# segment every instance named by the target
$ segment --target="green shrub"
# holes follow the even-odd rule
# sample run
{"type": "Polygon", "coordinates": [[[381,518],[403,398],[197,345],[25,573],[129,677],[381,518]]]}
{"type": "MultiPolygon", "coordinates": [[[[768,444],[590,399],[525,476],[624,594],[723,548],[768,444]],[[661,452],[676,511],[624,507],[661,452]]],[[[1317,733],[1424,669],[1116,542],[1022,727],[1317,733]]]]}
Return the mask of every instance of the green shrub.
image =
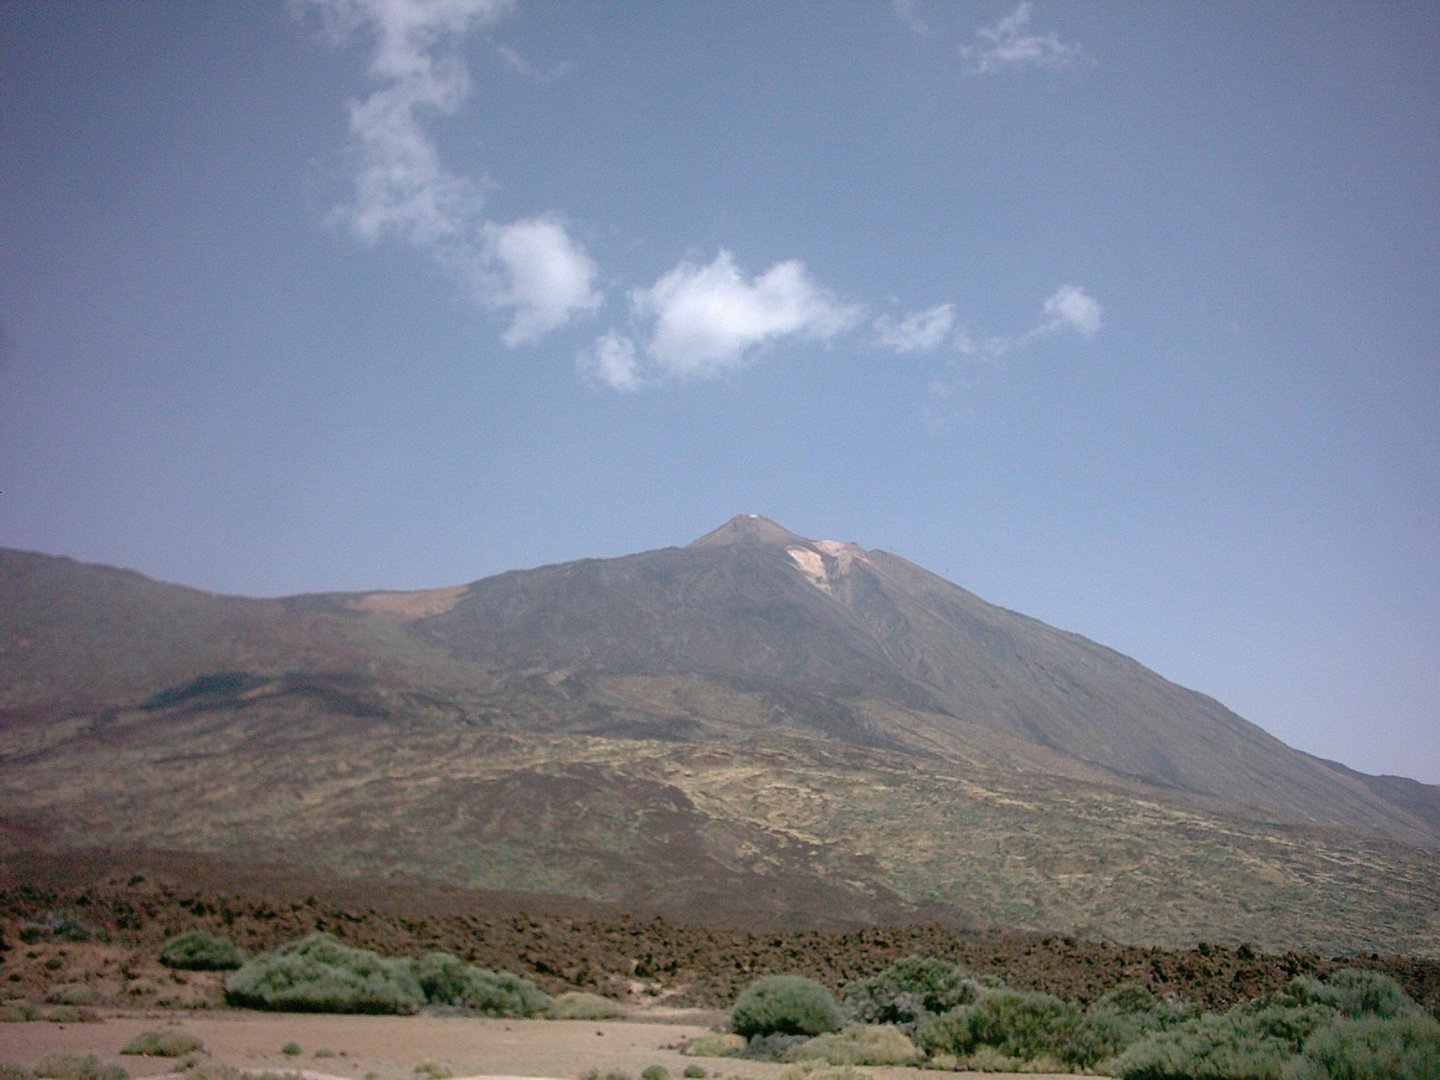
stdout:
{"type": "Polygon", "coordinates": [[[641,1074],[641,1080],[670,1080],[670,1074],[668,1069],[664,1065],[654,1064],[644,1069],[641,1074]]]}
{"type": "Polygon", "coordinates": [[[798,975],[770,975],[758,979],[738,996],[732,1010],[732,1025],[736,1033],[748,1038],[773,1034],[813,1036],[838,1029],[844,1021],[839,1007],[830,991],[814,980],[798,975]]]}
{"type": "Polygon", "coordinates": [[[556,1019],[593,1020],[616,1019],[626,1015],[626,1011],[619,1003],[600,995],[578,991],[573,991],[558,995],[552,1001],[549,1015],[556,1019]]]}
{"type": "Polygon", "coordinates": [[[703,1080],[707,1074],[705,1069],[698,1065],[692,1064],[686,1066],[682,1075],[689,1080],[703,1080]]]}
{"type": "Polygon", "coordinates": [[[53,1080],[127,1080],[129,1073],[118,1065],[102,1063],[95,1055],[57,1054],[43,1059],[33,1070],[35,1077],[53,1080]]]}
{"type": "Polygon", "coordinates": [[[1290,982],[1289,991],[1295,1001],[1302,1004],[1313,1003],[1331,1007],[1350,1018],[1373,1016],[1387,1018],[1421,1010],[1418,1005],[1394,979],[1381,973],[1348,968],[1336,971],[1322,981],[1306,976],[1298,976],[1290,982]]]}
{"type": "Polygon", "coordinates": [[[1106,1065],[1112,1073],[1126,1080],[1278,1080],[1289,1060],[1299,1053],[1308,1038],[1335,1018],[1334,1010],[1318,1005],[1294,1006],[1247,1002],[1222,1015],[1207,1013],[1138,1041],[1106,1065]]]}
{"type": "Polygon", "coordinates": [[[745,1037],[731,1033],[699,1036],[691,1040],[682,1047],[681,1052],[687,1056],[730,1057],[736,1055],[746,1047],[745,1037]]]}
{"type": "Polygon", "coordinates": [[[794,1059],[798,1061],[820,1060],[832,1065],[881,1066],[913,1064],[920,1055],[914,1043],[895,1025],[853,1025],[836,1032],[823,1034],[810,1039],[795,1050],[794,1059]]]}
{"type": "Polygon", "coordinates": [[[910,956],[896,962],[874,976],[848,983],[841,995],[857,1021],[869,1024],[913,1025],[975,1000],[981,987],[961,965],[933,957],[910,956]]]}
{"type": "Polygon", "coordinates": [[[121,1049],[120,1053],[126,1055],[166,1057],[180,1057],[186,1054],[203,1050],[203,1042],[187,1032],[173,1030],[143,1032],[131,1040],[121,1049]]]}
{"type": "Polygon", "coordinates": [[[1077,1055],[1076,1037],[1080,1024],[1080,1012],[1074,1005],[1046,993],[1000,990],[984,993],[974,1003],[956,1008],[927,1024],[918,1034],[920,1044],[930,1052],[966,1056],[983,1047],[990,1047],[1004,1056],[1025,1061],[1046,1057],[1068,1062],[1077,1055]]]}
{"type": "Polygon", "coordinates": [[[211,971],[235,970],[241,967],[245,959],[244,953],[226,938],[197,930],[190,930],[173,937],[164,943],[159,954],[160,963],[174,969],[211,971]]]}
{"type": "Polygon", "coordinates": [[[1112,990],[1092,1004],[1080,1021],[1074,1035],[1074,1043],[1067,1060],[1080,1067],[1088,1068],[1115,1056],[1144,1037],[1181,1022],[1189,1017],[1191,1011],[1183,1005],[1168,1003],[1141,986],[1131,985],[1112,990]]]}
{"type": "Polygon", "coordinates": [[[298,1042],[292,1041],[286,1043],[281,1049],[282,1056],[293,1057],[299,1056],[302,1052],[302,1047],[298,1042]]]}
{"type": "Polygon", "coordinates": [[[418,1063],[412,1072],[418,1077],[427,1077],[431,1080],[449,1080],[454,1074],[449,1068],[442,1064],[429,1060],[418,1063]]]}
{"type": "Polygon", "coordinates": [[[1433,1080],[1440,1075],[1440,1024],[1420,1011],[1392,1017],[1368,1016],[1357,1019],[1341,1019],[1316,1033],[1306,1043],[1300,1057],[1292,1060],[1283,1073],[1283,1080],[1433,1080]]]}
{"type": "Polygon", "coordinates": [[[414,974],[427,1002],[431,1004],[457,1007],[486,1015],[501,1017],[530,1017],[544,1014],[552,1009],[552,999],[528,979],[506,972],[495,972],[469,964],[447,953],[435,951],[413,962],[414,974]]]}
{"type": "Polygon", "coordinates": [[[0,1080],[33,1080],[33,1072],[20,1066],[7,1063],[0,1063],[0,1080]]]}
{"type": "Polygon", "coordinates": [[[408,961],[384,958],[373,952],[345,945],[326,934],[316,933],[249,960],[225,980],[226,999],[230,1004],[275,1010],[353,1013],[415,1013],[426,999],[408,961]]]}

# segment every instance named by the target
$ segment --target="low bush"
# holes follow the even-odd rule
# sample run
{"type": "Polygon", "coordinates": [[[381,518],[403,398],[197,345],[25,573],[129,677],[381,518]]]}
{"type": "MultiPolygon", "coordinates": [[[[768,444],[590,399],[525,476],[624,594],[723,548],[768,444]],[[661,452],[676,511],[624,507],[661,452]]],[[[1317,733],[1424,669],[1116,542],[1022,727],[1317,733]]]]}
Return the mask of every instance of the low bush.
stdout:
{"type": "Polygon", "coordinates": [[[833,1066],[817,1061],[806,1061],[792,1066],[781,1074],[780,1080],[869,1080],[867,1074],[860,1072],[851,1066],[833,1066]]]}
{"type": "Polygon", "coordinates": [[[654,1064],[644,1069],[641,1074],[641,1080],[670,1080],[670,1074],[668,1069],[664,1065],[654,1064]]]}
{"type": "Polygon", "coordinates": [[[1357,1019],[1341,1019],[1316,1033],[1306,1043],[1300,1056],[1291,1061],[1282,1074],[1284,1080],[1434,1080],[1440,1076],[1440,1024],[1422,1012],[1415,1011],[1392,1017],[1368,1016],[1357,1019]]]}
{"type": "Polygon", "coordinates": [[[915,1025],[977,999],[981,985],[960,965],[934,957],[910,956],[898,961],[874,976],[847,984],[841,995],[857,1021],[868,1024],[915,1025]]]}
{"type": "Polygon", "coordinates": [[[84,1023],[98,1023],[103,1022],[101,1017],[93,1010],[88,1008],[67,1006],[60,1006],[51,1010],[43,1016],[43,1020],[50,1023],[61,1024],[84,1023]]]}
{"type": "Polygon", "coordinates": [[[7,1003],[0,1007],[0,1022],[9,1023],[17,1023],[38,1021],[43,1018],[41,1010],[34,1004],[27,1001],[20,1000],[7,1003]]]}
{"type": "Polygon", "coordinates": [[[52,1004],[74,1006],[91,1006],[97,1004],[99,996],[97,991],[93,987],[83,984],[75,983],[51,987],[46,994],[46,1001],[52,1004]]]}
{"type": "Polygon", "coordinates": [[[808,1037],[801,1035],[770,1034],[757,1036],[749,1040],[737,1056],[745,1060],[774,1063],[795,1061],[795,1052],[808,1041],[808,1037]]]}
{"type": "Polygon", "coordinates": [[[814,980],[799,975],[770,975],[758,979],[738,996],[732,1009],[732,1025],[736,1033],[749,1038],[774,1034],[812,1036],[836,1030],[842,1025],[843,1016],[831,992],[814,980]]]}
{"type": "Polygon", "coordinates": [[[126,1055],[165,1057],[181,1057],[187,1054],[204,1050],[202,1041],[194,1035],[178,1030],[172,1029],[163,1031],[150,1031],[141,1033],[131,1040],[121,1049],[120,1053],[126,1055]]]}
{"type": "Polygon", "coordinates": [[[793,1056],[796,1061],[820,1060],[832,1065],[879,1066],[907,1065],[913,1063],[921,1056],[915,1044],[895,1025],[851,1025],[837,1032],[818,1035],[796,1048],[793,1056]]]}
{"type": "Polygon", "coordinates": [[[1175,1025],[1189,1018],[1191,1010],[1183,1005],[1162,1000],[1142,986],[1130,985],[1112,990],[1092,1004],[1080,1021],[1074,1035],[1074,1043],[1068,1059],[1079,1067],[1088,1068],[1117,1055],[1146,1036],[1175,1025]]]}
{"type": "Polygon", "coordinates": [[[1325,1005],[1350,1018],[1369,1016],[1387,1018],[1420,1011],[1420,1007],[1394,979],[1381,973],[1347,968],[1336,971],[1322,981],[1306,976],[1297,976],[1289,985],[1289,995],[1296,1003],[1325,1005]]]}
{"type": "Polygon", "coordinates": [[[281,1048],[282,1055],[289,1057],[298,1057],[302,1052],[302,1047],[298,1042],[293,1041],[285,1043],[281,1048]]]}
{"type": "Polygon", "coordinates": [[[325,933],[317,933],[251,959],[225,980],[226,1000],[233,1005],[275,1010],[350,1013],[415,1013],[425,1002],[425,996],[408,961],[385,958],[371,951],[345,945],[325,933]]]}
{"type": "Polygon", "coordinates": [[[1006,1057],[1026,1061],[1043,1058],[1053,1058],[1067,1063],[1082,1064],[1075,1058],[1089,1055],[1080,1051],[1076,1042],[1081,1016],[1077,1006],[1045,993],[999,990],[985,993],[972,1004],[960,1006],[925,1025],[918,1033],[919,1042],[927,1051],[965,1057],[985,1046],[1006,1057]]]}
{"type": "Polygon", "coordinates": [[[159,954],[160,963],[169,967],[182,970],[214,971],[239,969],[245,961],[245,954],[226,938],[197,930],[190,930],[171,938],[163,944],[159,954]]]}
{"type": "Polygon", "coordinates": [[[505,1017],[530,1017],[547,1013],[552,1008],[552,999],[528,979],[506,972],[496,972],[469,964],[447,953],[435,951],[413,962],[414,975],[428,1004],[456,1007],[490,1016],[505,1017]]]}
{"type": "Polygon", "coordinates": [[[1143,1038],[1106,1064],[1113,1074],[1127,1080],[1279,1080],[1288,1062],[1299,1053],[1309,1038],[1336,1018],[1335,1010],[1315,1005],[1300,1006],[1255,1002],[1238,1005],[1223,1015],[1207,1013],[1143,1038]]]}
{"type": "Polygon", "coordinates": [[[690,1056],[721,1057],[730,1057],[738,1055],[746,1046],[746,1039],[742,1036],[732,1033],[699,1036],[689,1041],[682,1046],[681,1053],[690,1056]]]}
{"type": "Polygon", "coordinates": [[[573,991],[558,995],[553,999],[550,1010],[550,1017],[557,1019],[592,1020],[617,1019],[626,1015],[626,1011],[619,1003],[600,995],[579,991],[573,991]]]}
{"type": "Polygon", "coordinates": [[[27,945],[53,940],[81,943],[96,940],[106,940],[105,931],[85,923],[72,913],[60,910],[49,910],[37,919],[23,923],[19,930],[20,940],[27,945]]]}
{"type": "Polygon", "coordinates": [[[692,1064],[685,1067],[682,1075],[688,1080],[704,1080],[707,1074],[705,1069],[701,1066],[692,1064]]]}
{"type": "Polygon", "coordinates": [[[95,1055],[57,1054],[41,1060],[33,1069],[33,1076],[47,1080],[127,1080],[129,1073],[120,1066],[100,1061],[95,1055]]]}
{"type": "Polygon", "coordinates": [[[281,1072],[268,1071],[248,1072],[233,1066],[218,1063],[206,1058],[201,1059],[185,1065],[183,1073],[184,1080],[303,1080],[301,1074],[294,1072],[281,1072]]]}

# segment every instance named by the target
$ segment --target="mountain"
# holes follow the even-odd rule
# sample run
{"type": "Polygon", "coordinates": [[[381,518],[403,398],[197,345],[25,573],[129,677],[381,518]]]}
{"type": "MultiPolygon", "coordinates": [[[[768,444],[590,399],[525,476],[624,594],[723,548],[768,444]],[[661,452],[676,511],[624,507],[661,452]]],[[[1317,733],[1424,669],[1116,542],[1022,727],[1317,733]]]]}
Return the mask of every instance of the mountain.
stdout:
{"type": "Polygon", "coordinates": [[[1223,707],[1096,643],[995,606],[891,553],[797,535],[760,515],[740,515],[685,547],[547,566],[425,592],[318,594],[268,600],[222,597],[49,556],[0,551],[0,823],[12,851],[118,846],[226,857],[238,864],[311,865],[350,875],[400,874],[469,887],[575,897],[662,911],[802,926],[920,918],[1181,945],[1204,939],[1275,946],[1435,953],[1440,875],[1440,787],[1364,775],[1291,749],[1223,707]]]}

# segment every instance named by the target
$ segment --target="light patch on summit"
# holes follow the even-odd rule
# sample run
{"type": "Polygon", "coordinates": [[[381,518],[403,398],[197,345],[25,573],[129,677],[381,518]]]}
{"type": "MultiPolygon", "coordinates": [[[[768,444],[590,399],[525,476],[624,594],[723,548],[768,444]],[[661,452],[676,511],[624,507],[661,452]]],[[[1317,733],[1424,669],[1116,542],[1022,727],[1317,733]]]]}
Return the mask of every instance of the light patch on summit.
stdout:
{"type": "Polygon", "coordinates": [[[831,540],[814,541],[814,547],[837,560],[839,572],[843,574],[848,571],[853,561],[859,559],[864,562],[866,558],[864,550],[856,544],[831,540]]]}
{"type": "Polygon", "coordinates": [[[468,587],[464,584],[432,589],[401,592],[379,592],[366,594],[345,599],[346,606],[356,610],[396,616],[405,621],[412,621],[446,612],[455,606],[468,587]]]}
{"type": "Polygon", "coordinates": [[[822,555],[806,547],[792,546],[787,548],[788,554],[800,569],[811,581],[815,586],[827,592],[831,591],[831,583],[822,555]]]}

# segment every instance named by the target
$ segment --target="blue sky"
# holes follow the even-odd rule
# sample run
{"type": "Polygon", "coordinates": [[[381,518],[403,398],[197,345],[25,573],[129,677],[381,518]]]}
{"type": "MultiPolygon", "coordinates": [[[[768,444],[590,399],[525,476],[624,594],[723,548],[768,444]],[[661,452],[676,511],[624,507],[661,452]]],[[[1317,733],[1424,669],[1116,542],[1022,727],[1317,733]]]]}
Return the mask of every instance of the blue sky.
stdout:
{"type": "Polygon", "coordinates": [[[685,543],[738,512],[763,512],[801,533],[896,551],[993,601],[1099,640],[1232,707],[1293,745],[1365,769],[1440,781],[1440,428],[1440,10],[1431,5],[928,2],[568,4],[439,0],[107,4],[3,0],[0,35],[0,544],[130,567],[160,579],[242,594],[445,585],[523,566],[685,543]]]}

